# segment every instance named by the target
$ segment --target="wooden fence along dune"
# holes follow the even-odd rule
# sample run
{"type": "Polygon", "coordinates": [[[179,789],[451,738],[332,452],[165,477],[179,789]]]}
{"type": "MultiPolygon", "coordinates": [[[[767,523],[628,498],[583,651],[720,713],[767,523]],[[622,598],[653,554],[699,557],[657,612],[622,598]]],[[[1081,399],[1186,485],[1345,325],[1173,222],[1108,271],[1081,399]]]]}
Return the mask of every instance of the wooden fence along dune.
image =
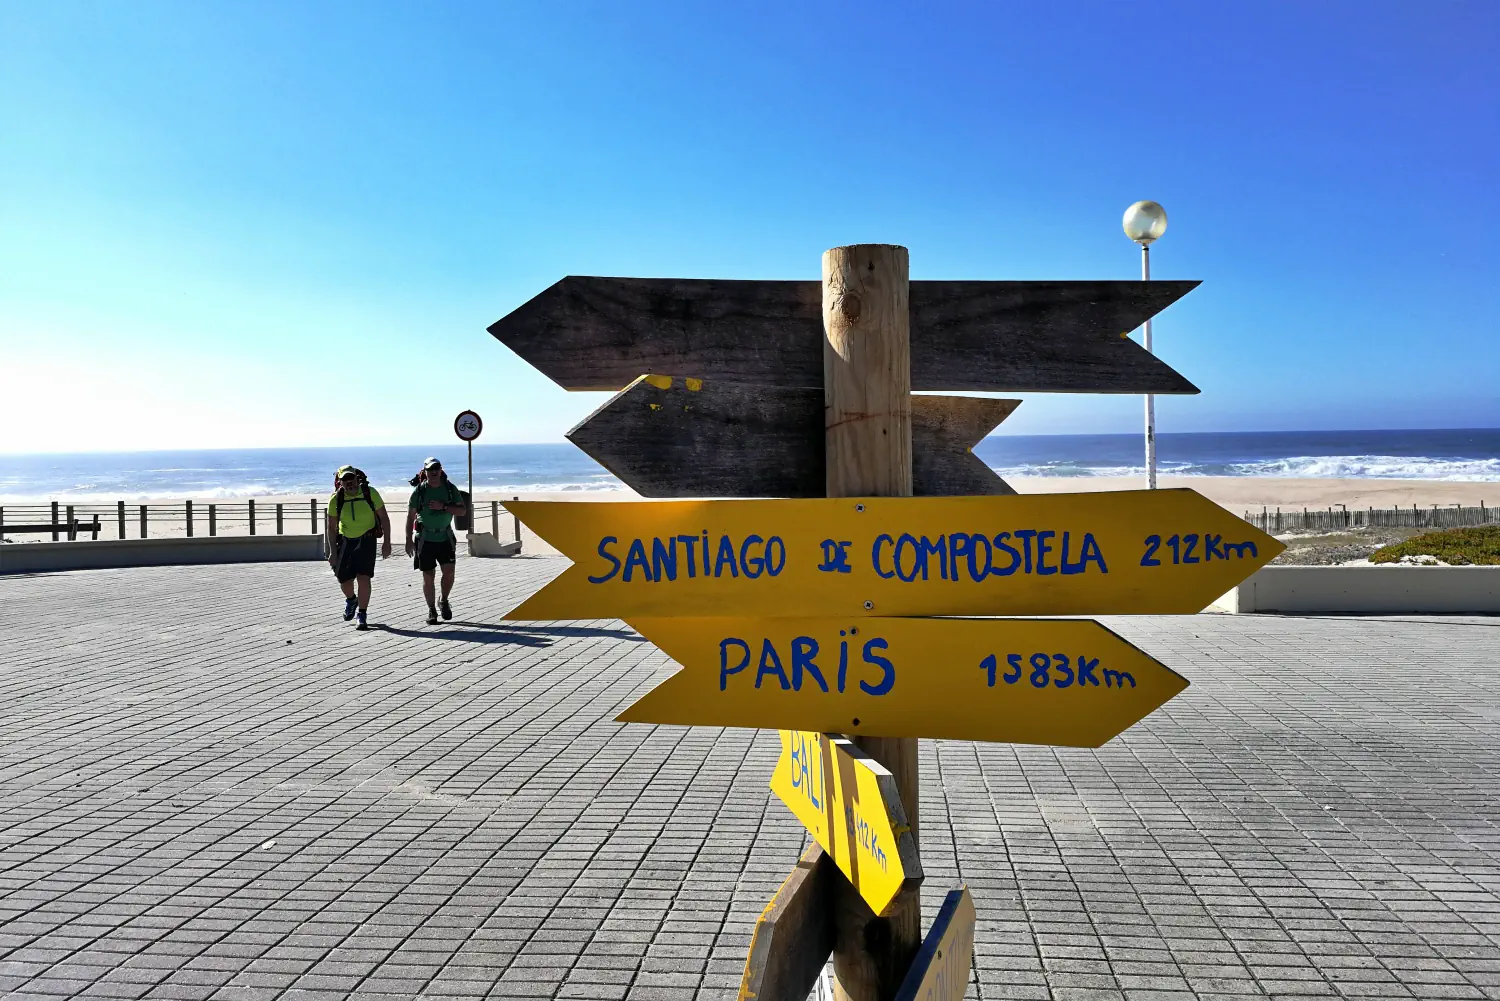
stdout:
{"type": "MultiPolygon", "coordinates": [[[[326,501],[310,497],[306,504],[262,501],[207,502],[187,500],[171,504],[129,504],[125,502],[66,504],[57,502],[0,506],[0,540],[31,541],[50,535],[51,541],[106,538],[149,537],[153,533],[180,534],[172,530],[181,527],[185,536],[232,534],[321,534],[326,501]]],[[[488,503],[492,531],[499,537],[500,514],[507,508],[497,500],[488,503]]],[[[475,531],[483,514],[484,502],[478,502],[475,513],[475,531]]]]}
{"type": "Polygon", "coordinates": [[[1260,512],[1245,511],[1244,520],[1272,535],[1295,532],[1333,531],[1369,527],[1428,528],[1434,529],[1468,527],[1500,523],[1499,509],[1487,507],[1482,503],[1477,507],[1458,506],[1422,508],[1417,506],[1405,507],[1350,509],[1341,505],[1323,509],[1288,510],[1263,508],[1260,512]]]}

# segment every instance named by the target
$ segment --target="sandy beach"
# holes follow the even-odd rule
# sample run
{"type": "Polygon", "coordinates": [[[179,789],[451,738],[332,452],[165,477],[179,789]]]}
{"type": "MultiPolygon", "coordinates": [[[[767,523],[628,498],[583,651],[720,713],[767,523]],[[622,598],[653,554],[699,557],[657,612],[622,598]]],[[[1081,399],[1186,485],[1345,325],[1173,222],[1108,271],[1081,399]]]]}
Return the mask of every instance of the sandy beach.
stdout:
{"type": "MultiPolygon", "coordinates": [[[[1406,479],[1345,479],[1301,477],[1285,478],[1249,476],[1235,477],[1163,477],[1158,477],[1159,488],[1191,488],[1237,514],[1261,508],[1310,509],[1344,506],[1355,508],[1402,506],[1477,506],[1482,500],[1486,506],[1500,505],[1500,482],[1470,482],[1406,479]]],[[[1008,481],[1020,493],[1076,492],[1141,489],[1146,485],[1142,477],[1068,477],[1064,478],[1015,478],[1008,481]]]]}

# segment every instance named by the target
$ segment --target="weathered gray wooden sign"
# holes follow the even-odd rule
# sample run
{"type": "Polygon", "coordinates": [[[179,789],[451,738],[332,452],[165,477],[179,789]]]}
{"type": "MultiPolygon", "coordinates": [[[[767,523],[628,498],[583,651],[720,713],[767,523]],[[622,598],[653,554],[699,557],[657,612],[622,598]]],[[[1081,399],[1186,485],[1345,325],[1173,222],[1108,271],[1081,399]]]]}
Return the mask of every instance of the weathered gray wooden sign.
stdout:
{"type": "MultiPolygon", "coordinates": [[[[642,376],[567,433],[567,438],[644,497],[820,497],[825,495],[823,390],[817,389],[761,386],[658,375],[642,376]]],[[[910,397],[914,491],[917,496],[995,495],[1015,492],[970,450],[1013,411],[1021,401],[990,398],[916,395],[910,397]]]]}
{"type": "MultiPolygon", "coordinates": [[[[558,384],[570,390],[621,390],[645,372],[783,388],[823,387],[823,329],[820,282],[574,277],[564,278],[489,327],[490,333],[558,384]]],[[[1192,394],[1198,389],[1126,335],[1200,284],[1194,281],[915,281],[910,283],[911,389],[918,391],[958,391],[1192,394]]]]}

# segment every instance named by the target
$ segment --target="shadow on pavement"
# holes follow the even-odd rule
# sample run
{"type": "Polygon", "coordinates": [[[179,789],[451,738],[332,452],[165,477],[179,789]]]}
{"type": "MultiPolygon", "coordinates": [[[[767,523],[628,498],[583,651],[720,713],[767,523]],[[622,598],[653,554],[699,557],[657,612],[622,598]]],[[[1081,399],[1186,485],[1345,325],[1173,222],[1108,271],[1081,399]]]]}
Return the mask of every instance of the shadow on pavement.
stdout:
{"type": "Polygon", "coordinates": [[[645,642],[645,638],[629,629],[581,626],[504,624],[495,624],[454,620],[452,624],[471,628],[560,637],[596,637],[613,638],[635,642],[645,642]]]}
{"type": "Polygon", "coordinates": [[[643,643],[644,638],[626,629],[612,629],[581,626],[548,626],[502,625],[457,620],[441,624],[415,629],[402,629],[384,623],[370,622],[370,631],[381,631],[401,636],[449,640],[486,644],[506,643],[532,647],[544,647],[552,645],[557,639],[571,637],[603,637],[643,643]]]}
{"type": "Polygon", "coordinates": [[[1384,621],[1423,625],[1465,626],[1495,628],[1500,627],[1500,617],[1492,613],[1474,612],[1442,613],[1402,613],[1384,612],[1362,613],[1353,612],[1343,613],[1248,613],[1271,618],[1333,621],[1384,621]],[[1465,621],[1476,618],[1485,618],[1493,621],[1465,621]]]}

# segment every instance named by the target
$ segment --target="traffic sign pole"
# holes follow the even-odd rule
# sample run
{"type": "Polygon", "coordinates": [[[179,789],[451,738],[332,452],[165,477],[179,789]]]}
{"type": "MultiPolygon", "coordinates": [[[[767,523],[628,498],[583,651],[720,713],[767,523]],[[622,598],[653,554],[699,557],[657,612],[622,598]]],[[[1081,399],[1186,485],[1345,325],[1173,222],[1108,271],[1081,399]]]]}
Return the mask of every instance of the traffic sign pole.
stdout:
{"type": "MultiPolygon", "coordinates": [[[[891,245],[854,245],[826,250],[822,263],[822,310],[824,323],[825,465],[827,497],[912,496],[909,258],[907,248],[891,245]]],[[[919,890],[904,888],[878,917],[851,883],[839,879],[832,895],[835,932],[833,968],[843,996],[850,1001],[875,1001],[895,995],[922,943],[919,890]],[[886,929],[867,928],[878,921],[887,925],[886,929]]],[[[918,758],[916,738],[861,738],[856,743],[893,774],[915,849],[918,845],[918,758]]]]}
{"type": "Polygon", "coordinates": [[[467,516],[470,527],[468,533],[471,537],[474,532],[473,493],[473,442],[482,432],[482,420],[477,412],[465,410],[455,418],[454,429],[457,436],[467,444],[467,467],[468,505],[467,516]]]}

